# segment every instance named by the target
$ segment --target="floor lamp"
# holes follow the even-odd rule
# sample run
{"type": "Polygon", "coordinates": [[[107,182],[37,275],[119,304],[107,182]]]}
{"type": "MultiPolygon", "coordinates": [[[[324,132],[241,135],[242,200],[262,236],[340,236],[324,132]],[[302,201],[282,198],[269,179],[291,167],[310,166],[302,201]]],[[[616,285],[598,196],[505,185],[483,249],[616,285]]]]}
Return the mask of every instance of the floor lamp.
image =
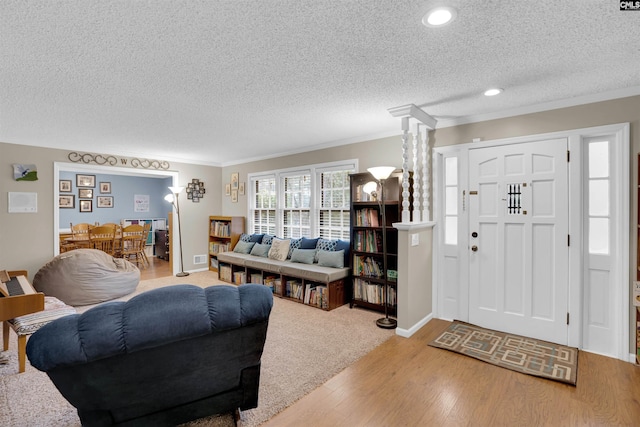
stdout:
{"type": "Polygon", "coordinates": [[[175,208],[178,221],[179,251],[180,249],[180,272],[176,274],[176,277],[184,277],[190,274],[188,272],[184,272],[183,261],[182,244],[181,239],[182,235],[181,230],[181,225],[179,205],[179,195],[184,189],[184,187],[168,187],[172,193],[165,196],[165,200],[171,203],[175,208]]]}
{"type": "Polygon", "coordinates": [[[376,325],[381,328],[389,329],[393,329],[397,327],[397,321],[389,317],[389,305],[388,300],[389,296],[388,285],[387,260],[387,244],[386,221],[386,211],[384,195],[384,185],[386,180],[395,169],[395,167],[387,166],[382,166],[380,167],[373,167],[367,169],[376,180],[380,183],[381,195],[379,202],[382,218],[382,238],[383,260],[384,295],[384,305],[385,317],[377,320],[376,325]]]}

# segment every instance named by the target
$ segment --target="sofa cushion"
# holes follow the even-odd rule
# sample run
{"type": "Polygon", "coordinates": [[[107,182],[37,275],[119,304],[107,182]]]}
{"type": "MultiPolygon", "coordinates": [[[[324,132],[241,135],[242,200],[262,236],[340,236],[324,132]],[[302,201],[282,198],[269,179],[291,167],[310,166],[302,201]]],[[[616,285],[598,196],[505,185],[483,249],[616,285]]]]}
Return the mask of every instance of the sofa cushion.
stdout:
{"type": "Polygon", "coordinates": [[[321,266],[314,264],[303,264],[288,262],[280,268],[282,274],[322,283],[327,283],[348,277],[350,272],[350,268],[336,268],[321,266]]]}
{"type": "Polygon", "coordinates": [[[344,254],[344,257],[343,266],[348,267],[350,264],[350,241],[338,240],[336,242],[336,251],[340,251],[342,250],[344,254]]]}
{"type": "Polygon", "coordinates": [[[267,258],[252,257],[251,259],[246,259],[245,267],[280,274],[283,266],[289,264],[291,264],[290,261],[280,261],[267,258]]]}
{"type": "Polygon", "coordinates": [[[252,255],[263,257],[267,257],[271,246],[270,244],[255,243],[250,253],[252,255]]]}
{"type": "Polygon", "coordinates": [[[290,245],[290,240],[286,239],[278,239],[274,238],[272,241],[272,244],[268,254],[268,258],[276,260],[283,261],[287,259],[290,245]]]}
{"type": "Polygon", "coordinates": [[[323,266],[337,268],[344,268],[344,250],[334,251],[318,250],[318,265],[323,266]]]}
{"type": "Polygon", "coordinates": [[[245,266],[247,259],[254,259],[257,258],[249,254],[245,254],[233,252],[222,252],[217,255],[218,261],[232,264],[241,266],[245,266]]]}
{"type": "Polygon", "coordinates": [[[249,254],[255,244],[255,242],[250,242],[239,240],[236,244],[233,251],[238,253],[249,254]]]}
{"type": "Polygon", "coordinates": [[[294,249],[291,258],[291,262],[294,262],[306,264],[313,264],[315,256],[316,250],[314,249],[303,249],[297,248],[299,249],[294,249]]]}

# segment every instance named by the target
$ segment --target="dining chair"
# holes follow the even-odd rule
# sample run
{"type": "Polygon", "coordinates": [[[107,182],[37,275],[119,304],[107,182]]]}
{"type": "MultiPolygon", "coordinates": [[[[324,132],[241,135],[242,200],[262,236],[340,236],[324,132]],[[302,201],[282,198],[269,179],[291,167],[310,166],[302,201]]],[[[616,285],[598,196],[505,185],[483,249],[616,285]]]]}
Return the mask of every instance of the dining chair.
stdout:
{"type": "Polygon", "coordinates": [[[82,248],[91,248],[91,245],[89,241],[89,230],[94,226],[87,223],[82,223],[76,224],[70,223],[70,225],[73,242],[75,249],[82,248]]]}
{"type": "Polygon", "coordinates": [[[107,226],[112,227],[115,229],[115,235],[114,248],[113,250],[114,256],[119,256],[121,249],[120,247],[121,241],[122,226],[120,224],[114,223],[105,223],[101,225],[103,226],[107,226]]]}
{"type": "Polygon", "coordinates": [[[99,226],[89,229],[89,234],[90,248],[101,250],[106,253],[113,256],[114,255],[114,251],[116,236],[116,231],[115,227],[111,226],[99,226]]]}
{"type": "Polygon", "coordinates": [[[147,262],[144,252],[146,244],[146,240],[144,237],[144,227],[138,224],[134,224],[123,228],[122,230],[121,247],[121,257],[129,261],[134,263],[140,267],[146,268],[147,262]]]}

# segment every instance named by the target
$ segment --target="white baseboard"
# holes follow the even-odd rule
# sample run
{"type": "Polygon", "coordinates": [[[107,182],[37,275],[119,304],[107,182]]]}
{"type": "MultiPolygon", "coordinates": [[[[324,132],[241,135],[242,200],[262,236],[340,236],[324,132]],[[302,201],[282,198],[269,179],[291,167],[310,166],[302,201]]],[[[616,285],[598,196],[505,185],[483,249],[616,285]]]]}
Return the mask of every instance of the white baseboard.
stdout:
{"type": "Polygon", "coordinates": [[[431,320],[433,319],[433,313],[431,313],[425,317],[408,329],[400,328],[396,328],[396,335],[398,335],[407,338],[411,337],[417,331],[431,320]]]}

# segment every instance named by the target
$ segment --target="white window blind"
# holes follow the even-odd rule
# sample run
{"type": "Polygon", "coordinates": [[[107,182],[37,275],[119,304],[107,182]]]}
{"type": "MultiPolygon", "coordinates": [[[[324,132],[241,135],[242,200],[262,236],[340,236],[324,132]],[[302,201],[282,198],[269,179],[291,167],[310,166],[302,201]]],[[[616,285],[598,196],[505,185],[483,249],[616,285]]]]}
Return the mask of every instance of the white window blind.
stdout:
{"type": "Polygon", "coordinates": [[[283,237],[288,238],[311,237],[311,223],[310,219],[311,199],[311,178],[310,171],[304,173],[282,177],[283,201],[282,218],[281,222],[283,226],[283,237]]]}
{"type": "Polygon", "coordinates": [[[346,169],[320,172],[318,174],[320,186],[318,207],[318,221],[319,237],[327,239],[336,239],[349,240],[350,216],[350,187],[349,174],[355,170],[346,169]]]}
{"type": "Polygon", "coordinates": [[[273,174],[272,176],[263,177],[252,180],[252,187],[254,195],[253,202],[253,206],[250,207],[253,212],[252,219],[253,217],[252,232],[260,234],[267,234],[276,235],[276,178],[273,174]]]}

